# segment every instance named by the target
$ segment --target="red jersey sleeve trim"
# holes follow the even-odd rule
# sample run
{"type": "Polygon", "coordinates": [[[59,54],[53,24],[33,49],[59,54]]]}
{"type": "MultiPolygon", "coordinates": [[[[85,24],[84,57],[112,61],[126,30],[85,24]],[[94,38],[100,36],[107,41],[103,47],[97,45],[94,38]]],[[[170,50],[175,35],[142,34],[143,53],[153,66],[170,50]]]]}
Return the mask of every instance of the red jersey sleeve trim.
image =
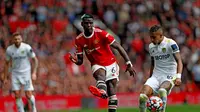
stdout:
{"type": "Polygon", "coordinates": [[[75,53],[78,54],[83,54],[83,52],[77,52],[79,53],[75,53]]]}
{"type": "Polygon", "coordinates": [[[115,38],[110,44],[111,45],[115,42],[115,38]]]}

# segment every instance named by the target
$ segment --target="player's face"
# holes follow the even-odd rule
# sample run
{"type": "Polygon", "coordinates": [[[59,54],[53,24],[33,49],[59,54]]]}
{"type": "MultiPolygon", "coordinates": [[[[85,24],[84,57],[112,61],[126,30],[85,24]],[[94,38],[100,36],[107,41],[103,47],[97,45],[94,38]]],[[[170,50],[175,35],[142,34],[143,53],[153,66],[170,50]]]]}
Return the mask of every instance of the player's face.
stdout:
{"type": "Polygon", "coordinates": [[[152,32],[154,33],[150,33],[151,42],[156,45],[160,43],[162,40],[162,33],[158,32],[152,32]]]}
{"type": "Polygon", "coordinates": [[[93,19],[91,18],[85,18],[82,22],[81,24],[85,32],[93,33],[91,32],[93,32],[93,19]]]}
{"type": "Polygon", "coordinates": [[[13,41],[16,47],[19,47],[22,41],[22,39],[21,35],[20,35],[13,37],[13,41]]]}

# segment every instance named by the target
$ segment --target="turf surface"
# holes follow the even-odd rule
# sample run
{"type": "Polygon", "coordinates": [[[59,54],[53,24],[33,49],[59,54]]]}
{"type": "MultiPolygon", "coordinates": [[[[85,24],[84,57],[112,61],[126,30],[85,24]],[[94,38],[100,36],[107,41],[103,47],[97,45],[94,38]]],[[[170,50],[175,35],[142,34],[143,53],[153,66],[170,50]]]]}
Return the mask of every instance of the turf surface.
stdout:
{"type": "MultiPolygon", "coordinates": [[[[200,112],[200,105],[178,105],[174,106],[168,106],[166,110],[166,112],[200,112]]],[[[84,109],[80,110],[68,110],[52,111],[40,111],[43,112],[107,112],[107,110],[105,109],[101,110],[95,109],[84,109]]],[[[140,111],[136,108],[121,108],[116,111],[118,112],[138,112],[140,111]]]]}

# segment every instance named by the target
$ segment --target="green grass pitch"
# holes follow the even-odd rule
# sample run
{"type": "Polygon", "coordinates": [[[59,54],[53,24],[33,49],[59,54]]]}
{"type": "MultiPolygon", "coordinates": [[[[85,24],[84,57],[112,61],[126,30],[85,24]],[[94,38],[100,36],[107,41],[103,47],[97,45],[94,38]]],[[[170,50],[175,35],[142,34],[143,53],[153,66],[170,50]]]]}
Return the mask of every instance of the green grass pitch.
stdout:
{"type": "MultiPolygon", "coordinates": [[[[166,110],[166,112],[200,112],[200,105],[178,105],[174,106],[168,106],[166,110]]],[[[84,109],[80,110],[68,110],[52,111],[47,111],[50,112],[107,112],[107,110],[105,109],[101,110],[95,109],[84,109]]],[[[119,112],[138,112],[140,111],[136,108],[120,108],[116,111],[119,112]]],[[[43,112],[48,112],[46,111],[40,111],[43,112]]]]}

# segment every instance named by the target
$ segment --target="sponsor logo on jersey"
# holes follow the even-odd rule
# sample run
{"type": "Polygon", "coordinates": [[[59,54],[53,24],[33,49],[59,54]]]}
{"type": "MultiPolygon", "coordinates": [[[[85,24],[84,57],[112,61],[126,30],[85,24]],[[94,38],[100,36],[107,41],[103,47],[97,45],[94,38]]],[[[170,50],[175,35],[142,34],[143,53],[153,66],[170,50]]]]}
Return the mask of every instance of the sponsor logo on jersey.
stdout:
{"type": "Polygon", "coordinates": [[[94,51],[100,49],[100,47],[95,48],[91,49],[85,48],[83,49],[85,50],[87,54],[89,54],[94,51]]]}
{"type": "Polygon", "coordinates": [[[165,53],[166,52],[166,48],[162,48],[162,52],[165,53]]]}
{"type": "Polygon", "coordinates": [[[14,57],[14,60],[19,60],[17,59],[21,60],[19,59],[25,59],[27,57],[25,56],[20,56],[18,57],[14,57]]]}
{"type": "Polygon", "coordinates": [[[155,56],[155,59],[158,60],[164,60],[169,58],[170,56],[170,54],[167,54],[163,55],[155,56]]]}

